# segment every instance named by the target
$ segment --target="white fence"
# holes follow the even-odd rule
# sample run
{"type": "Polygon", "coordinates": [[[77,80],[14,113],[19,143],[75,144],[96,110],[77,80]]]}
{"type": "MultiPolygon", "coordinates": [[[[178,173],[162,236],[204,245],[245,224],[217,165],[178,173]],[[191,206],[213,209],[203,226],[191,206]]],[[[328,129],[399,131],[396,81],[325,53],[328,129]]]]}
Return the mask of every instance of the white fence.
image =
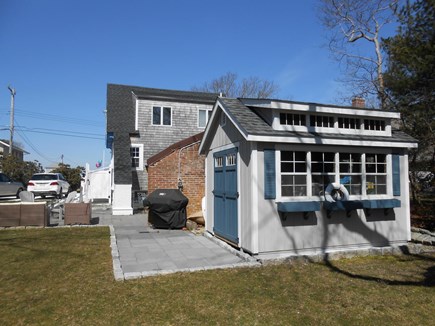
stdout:
{"type": "Polygon", "coordinates": [[[109,203],[112,203],[112,186],[113,166],[112,164],[108,167],[95,170],[91,171],[89,168],[89,164],[86,164],[86,172],[85,179],[82,186],[83,192],[83,197],[91,201],[99,200],[106,201],[109,203]]]}

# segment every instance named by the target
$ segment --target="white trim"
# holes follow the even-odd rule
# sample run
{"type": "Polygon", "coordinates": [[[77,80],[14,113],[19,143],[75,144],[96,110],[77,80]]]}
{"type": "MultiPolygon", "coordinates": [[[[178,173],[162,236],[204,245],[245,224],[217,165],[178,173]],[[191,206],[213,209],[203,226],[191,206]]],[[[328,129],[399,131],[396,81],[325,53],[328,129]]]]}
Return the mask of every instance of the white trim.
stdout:
{"type": "Polygon", "coordinates": [[[257,143],[251,143],[251,204],[252,202],[251,209],[252,222],[251,229],[251,252],[256,255],[259,251],[259,211],[258,207],[259,199],[259,188],[258,157],[257,143]]]}
{"type": "Polygon", "coordinates": [[[400,166],[402,166],[400,173],[400,183],[401,181],[400,187],[405,190],[403,195],[401,194],[403,199],[407,229],[407,240],[411,242],[411,229],[410,200],[409,177],[409,166],[408,155],[406,152],[402,157],[400,154],[400,166]],[[403,186],[402,181],[404,184],[403,186]]]}
{"type": "Polygon", "coordinates": [[[204,162],[205,160],[205,178],[204,187],[205,185],[204,194],[204,198],[205,196],[203,211],[205,224],[204,226],[205,230],[208,230],[213,231],[213,221],[211,221],[212,226],[210,229],[208,225],[208,220],[209,216],[212,216],[208,210],[208,195],[209,197],[208,190],[210,186],[210,185],[208,169],[209,168],[208,157],[206,156],[204,162]]]}
{"type": "Polygon", "coordinates": [[[238,246],[241,247],[242,236],[241,235],[241,219],[242,221],[241,214],[241,200],[240,195],[241,191],[240,186],[241,188],[241,167],[240,160],[241,162],[240,153],[240,149],[237,145],[237,155],[236,159],[237,167],[236,165],[237,173],[237,190],[238,194],[237,201],[237,206],[238,222],[237,220],[238,226],[237,225],[238,233],[238,246]]]}
{"type": "Polygon", "coordinates": [[[172,127],[173,125],[173,108],[172,106],[157,104],[159,105],[153,104],[151,106],[151,126],[166,127],[172,127]],[[163,109],[165,108],[169,108],[171,112],[171,121],[170,125],[164,125],[163,122],[163,109]],[[160,109],[160,124],[154,124],[153,118],[154,114],[153,116],[154,107],[159,107],[160,109]]]}
{"type": "Polygon", "coordinates": [[[235,148],[239,149],[240,143],[238,142],[234,142],[236,143],[232,143],[218,147],[212,149],[209,151],[213,154],[212,155],[218,152],[226,150],[235,148]]]}
{"type": "Polygon", "coordinates": [[[355,146],[378,147],[410,148],[418,148],[418,143],[398,142],[378,141],[360,140],[339,139],[313,138],[307,138],[291,136],[264,136],[250,135],[247,137],[245,137],[247,141],[270,142],[281,143],[310,144],[332,145],[355,146]]]}
{"type": "Polygon", "coordinates": [[[134,93],[132,94],[136,97],[135,104],[135,130],[138,130],[138,126],[139,122],[138,123],[139,117],[139,101],[135,95],[134,93]]]}

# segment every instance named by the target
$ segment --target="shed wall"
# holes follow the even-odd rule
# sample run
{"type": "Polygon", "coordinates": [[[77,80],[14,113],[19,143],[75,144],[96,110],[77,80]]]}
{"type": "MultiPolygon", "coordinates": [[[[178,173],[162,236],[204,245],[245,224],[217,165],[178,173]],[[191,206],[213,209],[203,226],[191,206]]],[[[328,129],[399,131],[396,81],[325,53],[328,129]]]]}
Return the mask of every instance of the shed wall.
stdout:
{"type": "MultiPolygon", "coordinates": [[[[263,195],[264,191],[264,148],[274,148],[276,144],[259,144],[258,157],[258,167],[256,172],[259,180],[259,196],[256,208],[259,213],[259,253],[269,253],[287,251],[297,254],[301,254],[317,252],[323,252],[328,249],[355,248],[379,246],[385,246],[408,241],[410,237],[409,192],[407,178],[408,168],[407,157],[403,151],[400,156],[401,172],[401,196],[393,197],[401,201],[401,207],[388,210],[388,215],[384,215],[384,209],[372,209],[369,217],[363,209],[352,211],[349,218],[344,211],[333,212],[328,219],[326,212],[322,207],[320,211],[309,213],[308,218],[304,217],[302,212],[292,213],[286,213],[285,220],[277,210],[276,200],[266,200],[263,195]]],[[[287,150],[313,150],[346,152],[350,149],[339,147],[288,145],[287,150]]],[[[392,153],[390,149],[361,148],[360,151],[392,153]]]]}

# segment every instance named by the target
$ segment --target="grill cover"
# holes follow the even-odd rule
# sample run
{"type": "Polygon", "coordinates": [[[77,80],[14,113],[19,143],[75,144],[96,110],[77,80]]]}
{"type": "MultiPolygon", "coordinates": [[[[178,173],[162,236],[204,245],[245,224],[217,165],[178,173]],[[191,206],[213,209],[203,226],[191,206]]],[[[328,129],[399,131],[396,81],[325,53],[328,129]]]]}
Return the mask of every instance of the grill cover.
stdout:
{"type": "Polygon", "coordinates": [[[143,202],[144,206],[149,206],[149,222],[156,228],[174,229],[183,228],[186,224],[187,215],[186,214],[186,207],[188,203],[188,198],[183,195],[178,189],[157,189],[149,195],[143,202]]]}

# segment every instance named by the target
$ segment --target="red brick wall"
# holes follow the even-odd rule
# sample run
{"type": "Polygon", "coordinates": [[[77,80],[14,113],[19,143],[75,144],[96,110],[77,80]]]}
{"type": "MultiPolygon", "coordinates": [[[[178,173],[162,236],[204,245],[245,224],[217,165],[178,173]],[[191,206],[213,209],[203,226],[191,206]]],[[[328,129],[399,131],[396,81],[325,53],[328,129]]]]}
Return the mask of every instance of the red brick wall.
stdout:
{"type": "MultiPolygon", "coordinates": [[[[183,182],[183,194],[189,199],[189,203],[187,207],[187,212],[188,216],[191,214],[201,210],[201,201],[204,196],[205,178],[205,156],[198,154],[199,144],[198,143],[183,149],[182,149],[180,158],[181,162],[181,178],[183,182]]],[[[150,193],[157,189],[174,189],[178,188],[178,161],[180,149],[178,149],[154,164],[148,166],[148,192],[150,193]]]]}

